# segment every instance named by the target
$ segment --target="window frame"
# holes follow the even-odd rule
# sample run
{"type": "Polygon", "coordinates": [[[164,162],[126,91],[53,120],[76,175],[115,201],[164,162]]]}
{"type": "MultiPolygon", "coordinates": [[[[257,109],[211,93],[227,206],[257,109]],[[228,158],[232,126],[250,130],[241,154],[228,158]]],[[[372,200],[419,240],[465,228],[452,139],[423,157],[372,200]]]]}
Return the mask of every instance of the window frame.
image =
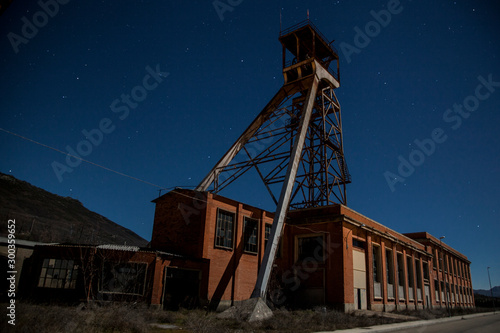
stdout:
{"type": "Polygon", "coordinates": [[[215,229],[214,246],[216,248],[224,249],[233,251],[234,247],[234,233],[236,221],[236,213],[219,208],[217,208],[216,223],[215,229]],[[230,246],[225,245],[226,241],[224,241],[222,245],[218,243],[220,239],[224,239],[228,236],[225,229],[224,236],[219,236],[219,231],[221,226],[220,223],[220,214],[224,214],[232,216],[232,220],[230,246]]]}
{"type": "Polygon", "coordinates": [[[395,276],[394,261],[393,252],[391,248],[385,248],[385,252],[386,276],[386,280],[388,284],[395,285],[395,276]]]}
{"type": "Polygon", "coordinates": [[[244,244],[244,251],[245,253],[254,254],[258,254],[259,248],[259,220],[257,219],[246,216],[244,216],[243,221],[243,238],[245,243],[244,244]],[[251,222],[256,224],[254,228],[252,228],[251,235],[250,235],[247,240],[247,221],[253,221],[251,222]],[[250,240],[254,235],[255,237],[255,244],[250,244],[249,242],[250,240]],[[249,245],[255,246],[255,251],[248,249],[249,245]]]}
{"type": "Polygon", "coordinates": [[[352,237],[352,244],[353,248],[359,249],[361,250],[365,250],[367,245],[366,241],[359,239],[355,237],[352,237]]]}
{"type": "MultiPolygon", "coordinates": [[[[126,261],[103,260],[101,267],[101,275],[99,279],[99,292],[103,294],[114,294],[127,295],[144,296],[145,294],[147,279],[147,275],[149,264],[145,262],[126,261]],[[143,276],[142,281],[137,281],[142,283],[142,290],[139,292],[114,291],[108,290],[104,290],[104,282],[103,280],[105,276],[104,270],[106,263],[112,264],[113,268],[119,265],[136,265],[136,267],[140,266],[144,266],[143,272],[143,276]]],[[[136,279],[139,280],[141,272],[138,268],[136,274],[136,279]]]]}
{"type": "Polygon", "coordinates": [[[382,283],[382,277],[383,273],[382,271],[381,250],[381,246],[378,244],[372,243],[372,261],[373,277],[373,281],[377,283],[382,283]]]}
{"type": "Polygon", "coordinates": [[[265,223],[264,226],[264,248],[266,247],[269,240],[270,235],[272,227],[272,224],[270,223],[265,223]]]}
{"type": "Polygon", "coordinates": [[[37,287],[41,288],[60,289],[67,289],[69,290],[76,289],[76,285],[80,266],[74,259],[50,258],[44,258],[38,279],[37,287]],[[64,271],[64,277],[60,278],[60,277],[64,271]],[[65,268],[62,266],[66,262],[65,268]],[[70,269],[70,263],[72,263],[72,267],[70,269]]]}
{"type": "Polygon", "coordinates": [[[314,262],[320,263],[324,263],[326,259],[325,256],[325,235],[322,233],[313,233],[315,234],[310,234],[296,235],[295,238],[295,262],[301,262],[309,258],[315,259],[314,260],[314,262]],[[322,245],[321,253],[321,257],[320,259],[316,258],[314,250],[313,251],[312,255],[307,256],[303,258],[301,256],[301,249],[303,248],[300,243],[303,240],[307,238],[311,239],[316,238],[321,238],[321,247],[322,245]]]}
{"type": "MultiPolygon", "coordinates": [[[[272,223],[264,223],[264,252],[267,245],[271,233],[272,227],[272,223]]],[[[283,243],[282,241],[283,237],[281,237],[279,241],[278,246],[276,252],[276,257],[277,259],[282,257],[282,249],[283,243]]]]}

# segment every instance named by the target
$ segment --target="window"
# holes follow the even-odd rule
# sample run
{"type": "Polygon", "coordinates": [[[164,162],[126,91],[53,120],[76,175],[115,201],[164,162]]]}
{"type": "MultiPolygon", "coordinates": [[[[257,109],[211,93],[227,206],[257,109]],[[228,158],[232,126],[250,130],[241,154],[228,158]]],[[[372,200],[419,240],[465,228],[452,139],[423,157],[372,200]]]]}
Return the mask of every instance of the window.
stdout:
{"type": "MultiPolygon", "coordinates": [[[[264,246],[266,247],[271,233],[272,225],[266,223],[265,226],[264,242],[265,242],[264,246]]],[[[280,238],[278,246],[276,252],[276,258],[281,258],[282,239],[280,238]]]]}
{"type": "Polygon", "coordinates": [[[267,246],[267,243],[270,237],[271,230],[272,226],[271,224],[267,224],[266,222],[265,227],[265,233],[264,238],[265,242],[265,246],[267,246]]]}
{"type": "Polygon", "coordinates": [[[234,213],[230,213],[219,209],[217,217],[216,235],[215,244],[216,246],[231,249],[233,248],[233,227],[234,223],[235,215],[234,213]]]}
{"type": "Polygon", "coordinates": [[[365,242],[357,239],[355,238],[352,239],[353,245],[355,247],[357,247],[363,249],[365,248],[365,242]]]}
{"type": "Polygon", "coordinates": [[[424,281],[428,281],[430,278],[429,272],[428,263],[424,261],[423,264],[424,280],[424,281]]]}
{"type": "Polygon", "coordinates": [[[387,282],[388,284],[392,284],[394,283],[393,268],[393,260],[392,251],[387,249],[386,250],[386,270],[387,282]]]}
{"type": "Polygon", "coordinates": [[[407,270],[409,286],[412,287],[413,287],[413,265],[412,258],[409,256],[406,257],[407,261],[406,263],[407,265],[407,270]]]}
{"type": "Polygon", "coordinates": [[[77,274],[79,266],[74,263],[74,260],[48,259],[44,259],[39,279],[38,287],[51,288],[74,289],[76,286],[77,274]]]}
{"type": "Polygon", "coordinates": [[[416,258],[415,260],[415,264],[416,270],[415,268],[416,274],[416,281],[417,283],[416,288],[421,288],[422,284],[421,269],[421,260],[416,258]]]}
{"type": "Polygon", "coordinates": [[[373,248],[373,259],[372,257],[373,265],[373,278],[374,282],[381,282],[381,274],[380,253],[380,247],[374,245],[373,248]]]}
{"type": "Polygon", "coordinates": [[[108,261],[104,261],[103,266],[101,280],[101,287],[100,292],[107,293],[132,294],[139,295],[143,295],[145,283],[147,264],[143,263],[121,263],[108,261]]]}
{"type": "Polygon", "coordinates": [[[397,261],[398,281],[398,296],[401,300],[405,299],[405,277],[404,262],[404,258],[402,253],[397,253],[397,261]]]}
{"type": "Polygon", "coordinates": [[[412,258],[413,257],[407,256],[407,269],[408,277],[407,275],[408,280],[409,294],[409,300],[414,299],[413,291],[414,285],[413,265],[413,262],[412,258]]]}
{"type": "Polygon", "coordinates": [[[311,236],[307,237],[297,237],[297,261],[307,260],[312,260],[320,262],[324,261],[324,247],[323,236],[311,236]]]}
{"type": "Polygon", "coordinates": [[[433,268],[436,269],[437,267],[437,255],[438,257],[437,251],[434,251],[433,262],[433,268]]]}
{"type": "Polygon", "coordinates": [[[403,255],[399,253],[397,253],[397,261],[398,279],[398,283],[400,286],[404,286],[405,276],[404,266],[403,255]]]}
{"type": "Polygon", "coordinates": [[[245,252],[256,253],[258,252],[258,220],[253,219],[245,217],[244,220],[244,237],[245,245],[244,250],[245,252]]]}
{"type": "Polygon", "coordinates": [[[380,260],[381,253],[380,246],[373,245],[372,251],[373,253],[372,259],[373,265],[373,269],[374,291],[374,297],[381,298],[382,296],[382,288],[381,284],[382,276],[381,258],[380,260]]]}
{"type": "Polygon", "coordinates": [[[439,284],[437,280],[434,280],[434,284],[435,296],[436,302],[439,302],[441,300],[440,297],[439,288],[439,284]]]}

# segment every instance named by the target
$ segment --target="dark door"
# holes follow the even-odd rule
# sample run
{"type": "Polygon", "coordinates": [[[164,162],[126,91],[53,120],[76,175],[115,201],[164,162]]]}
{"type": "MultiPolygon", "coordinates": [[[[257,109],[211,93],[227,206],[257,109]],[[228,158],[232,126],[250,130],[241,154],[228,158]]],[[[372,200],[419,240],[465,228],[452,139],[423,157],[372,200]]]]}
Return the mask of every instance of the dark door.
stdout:
{"type": "Polygon", "coordinates": [[[177,310],[180,308],[184,308],[191,309],[199,306],[199,298],[200,278],[201,272],[197,270],[190,270],[177,268],[165,267],[165,279],[163,301],[163,307],[167,310],[177,310]]]}

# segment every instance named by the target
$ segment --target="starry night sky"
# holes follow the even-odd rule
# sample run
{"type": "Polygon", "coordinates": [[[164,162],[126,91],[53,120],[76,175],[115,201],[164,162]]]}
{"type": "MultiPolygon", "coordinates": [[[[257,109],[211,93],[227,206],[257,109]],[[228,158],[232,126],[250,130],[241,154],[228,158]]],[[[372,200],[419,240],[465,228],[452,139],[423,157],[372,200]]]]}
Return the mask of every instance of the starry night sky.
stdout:
{"type": "MultiPolygon", "coordinates": [[[[437,237],[446,236],[445,242],[470,258],[474,288],[489,289],[486,266],[491,266],[492,285],[500,285],[500,264],[498,246],[500,231],[500,79],[499,52],[500,10],[497,1],[401,1],[398,6],[388,6],[389,1],[233,1],[217,12],[212,1],[63,1],[47,15],[36,1],[14,1],[0,17],[1,128],[64,152],[80,147],[90,162],[142,180],[136,180],[85,162],[66,161],[66,155],[0,130],[0,170],[59,195],[75,197],[86,206],[150,240],[155,207],[150,201],[158,196],[158,187],[196,186],[283,84],[281,72],[280,7],[283,29],[306,19],[308,8],[312,22],[331,40],[341,56],[341,87],[335,91],[342,107],[345,155],[353,181],[348,187],[348,206],[399,232],[427,231],[437,237]],[[427,142],[441,130],[440,141],[428,156],[414,152],[420,149],[415,141],[427,142]],[[420,164],[411,172],[397,174],[400,161],[412,158],[420,164]],[[372,15],[390,7],[394,13],[380,25],[372,15]],[[94,144],[85,146],[83,130],[93,134],[94,144]],[[52,165],[71,167],[72,172],[59,171],[58,177],[52,165]],[[370,35],[369,40],[359,37],[359,30],[370,35]],[[490,82],[486,88],[479,77],[490,82]]],[[[272,211],[276,208],[259,179],[242,179],[220,194],[272,211]]]]}

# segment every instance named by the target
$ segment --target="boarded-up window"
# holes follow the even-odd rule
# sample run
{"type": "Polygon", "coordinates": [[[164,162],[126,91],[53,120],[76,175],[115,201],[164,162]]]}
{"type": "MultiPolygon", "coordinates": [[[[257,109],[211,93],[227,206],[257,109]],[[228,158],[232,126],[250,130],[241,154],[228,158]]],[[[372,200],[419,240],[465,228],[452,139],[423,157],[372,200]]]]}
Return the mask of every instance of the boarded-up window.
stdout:
{"type": "Polygon", "coordinates": [[[143,263],[121,263],[109,261],[104,261],[103,266],[101,280],[101,285],[100,292],[107,293],[129,294],[140,295],[144,295],[144,291],[146,274],[147,264],[143,263]]]}

